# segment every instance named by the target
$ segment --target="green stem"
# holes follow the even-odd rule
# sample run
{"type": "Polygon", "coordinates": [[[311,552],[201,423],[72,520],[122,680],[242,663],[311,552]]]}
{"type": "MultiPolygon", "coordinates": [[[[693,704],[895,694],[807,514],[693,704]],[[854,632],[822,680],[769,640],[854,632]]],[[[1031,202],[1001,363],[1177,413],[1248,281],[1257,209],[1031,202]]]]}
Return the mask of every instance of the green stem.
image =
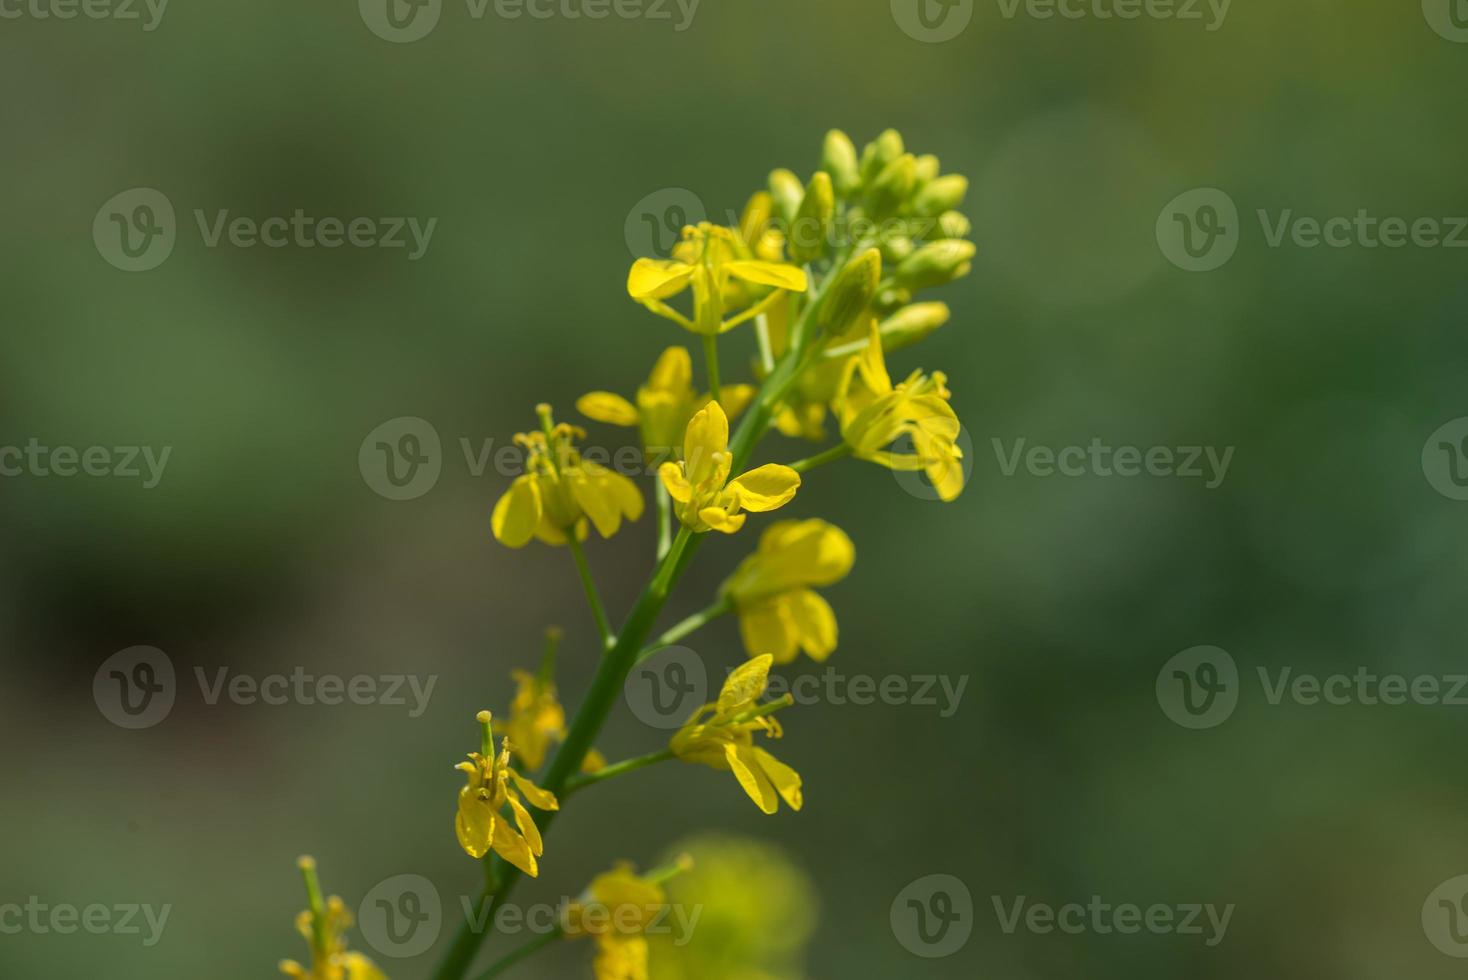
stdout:
{"type": "Polygon", "coordinates": [[[848,444],[843,442],[811,457],[789,464],[790,468],[802,474],[818,466],[843,458],[851,453],[851,448],[848,444]]]}
{"type": "Polygon", "coordinates": [[[313,951],[327,952],[325,909],[323,896],[319,883],[315,860],[308,856],[302,856],[298,861],[298,866],[302,874],[307,892],[313,938],[313,951]]]}
{"type": "Polygon", "coordinates": [[[615,636],[608,621],[586,559],[583,546],[576,538],[573,530],[568,536],[569,546],[574,558],[581,581],[602,639],[603,649],[609,648],[615,642],[615,636]]]}
{"type": "Polygon", "coordinates": [[[661,650],[673,645],[714,619],[731,611],[733,607],[731,598],[723,597],[708,607],[688,617],[669,629],[639,653],[636,662],[640,664],[661,650]]]}
{"type": "Polygon", "coordinates": [[[622,761],[605,767],[593,773],[585,773],[574,776],[567,782],[562,799],[571,795],[583,788],[618,776],[637,771],[652,765],[673,759],[674,755],[669,748],[660,751],[622,761]]]}
{"type": "Polygon", "coordinates": [[[558,925],[549,933],[531,940],[494,963],[485,971],[477,976],[474,980],[487,980],[500,974],[516,964],[564,937],[563,929],[558,925]]]}
{"type": "Polygon", "coordinates": [[[671,523],[671,499],[662,481],[659,477],[655,482],[655,496],[658,513],[658,539],[656,557],[659,562],[665,557],[672,544],[671,523]]]}
{"type": "Polygon", "coordinates": [[[716,401],[720,398],[722,389],[720,375],[717,344],[717,334],[705,334],[703,338],[706,367],[709,383],[710,397],[716,401]]]}

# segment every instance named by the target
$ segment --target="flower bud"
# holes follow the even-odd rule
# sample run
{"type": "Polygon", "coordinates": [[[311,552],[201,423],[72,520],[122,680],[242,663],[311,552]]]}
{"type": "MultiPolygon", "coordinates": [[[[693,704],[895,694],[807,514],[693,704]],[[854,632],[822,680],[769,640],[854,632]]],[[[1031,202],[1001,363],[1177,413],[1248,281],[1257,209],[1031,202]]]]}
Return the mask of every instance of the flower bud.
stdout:
{"type": "Polygon", "coordinates": [[[835,213],[835,199],[831,175],[823,171],[817,171],[804,193],[803,200],[787,233],[787,246],[791,259],[798,264],[812,262],[824,253],[830,234],[832,221],[835,213]]]}
{"type": "Polygon", "coordinates": [[[860,164],[860,175],[864,184],[870,184],[881,172],[888,165],[904,153],[904,143],[900,134],[895,129],[889,129],[865,147],[860,164]]]}
{"type": "Polygon", "coordinates": [[[836,194],[842,197],[849,197],[860,188],[862,181],[856,150],[849,136],[840,130],[831,130],[826,137],[823,149],[821,169],[831,176],[836,194]]]}
{"type": "Polygon", "coordinates": [[[917,250],[898,266],[895,277],[898,283],[911,289],[920,289],[943,285],[966,274],[971,268],[970,261],[976,253],[976,247],[972,242],[955,239],[945,239],[928,244],[917,250]]]}
{"type": "Polygon", "coordinates": [[[895,214],[912,194],[916,186],[916,158],[909,154],[904,154],[885,167],[868,188],[867,200],[872,216],[880,220],[895,214]]]}
{"type": "Polygon", "coordinates": [[[884,260],[893,264],[899,263],[910,255],[916,249],[913,240],[905,235],[895,234],[888,236],[884,236],[881,242],[881,249],[884,260]]]}
{"type": "Polygon", "coordinates": [[[818,325],[823,332],[831,336],[839,336],[851,328],[871,303],[877,292],[882,272],[882,257],[877,249],[868,249],[853,259],[839,272],[824,301],[818,317],[818,325]]]}
{"type": "Polygon", "coordinates": [[[938,224],[942,237],[956,239],[967,238],[972,231],[972,225],[969,219],[962,213],[951,209],[938,217],[938,224]]]}
{"type": "Polygon", "coordinates": [[[917,158],[917,168],[918,186],[921,187],[938,177],[941,172],[940,160],[935,155],[927,154],[917,158]]]}
{"type": "Polygon", "coordinates": [[[968,179],[958,173],[932,179],[917,193],[912,202],[912,209],[915,214],[924,217],[936,216],[951,210],[961,204],[968,191],[968,179]]]}
{"type": "Polygon", "coordinates": [[[884,351],[893,351],[918,342],[946,323],[951,315],[949,307],[940,301],[905,306],[882,323],[880,327],[884,351]]]}
{"type": "Polygon", "coordinates": [[[786,169],[777,169],[769,175],[769,189],[773,201],[775,214],[787,227],[794,219],[801,205],[804,195],[804,189],[796,174],[786,169]]]}

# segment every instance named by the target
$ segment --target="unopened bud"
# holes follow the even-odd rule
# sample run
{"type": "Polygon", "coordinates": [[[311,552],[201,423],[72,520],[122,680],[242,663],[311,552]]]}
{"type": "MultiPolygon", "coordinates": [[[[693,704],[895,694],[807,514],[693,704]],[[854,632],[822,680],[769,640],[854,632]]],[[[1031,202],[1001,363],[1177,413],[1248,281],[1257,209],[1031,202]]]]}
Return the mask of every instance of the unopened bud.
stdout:
{"type": "Polygon", "coordinates": [[[902,285],[914,290],[943,285],[967,273],[970,267],[970,262],[976,253],[976,247],[972,242],[955,239],[945,239],[923,246],[901,263],[896,270],[896,280],[902,285]]]}
{"type": "Polygon", "coordinates": [[[916,158],[909,154],[904,154],[885,167],[868,188],[867,200],[872,217],[881,220],[896,213],[912,194],[916,186],[916,158]]]}
{"type": "Polygon", "coordinates": [[[740,238],[752,248],[757,246],[769,230],[773,212],[773,199],[769,193],[761,191],[752,195],[743,212],[740,223],[740,238]]]}
{"type": "Polygon", "coordinates": [[[939,158],[931,154],[927,154],[917,158],[917,171],[918,183],[920,187],[937,178],[941,172],[941,167],[939,158]]]}
{"type": "Polygon", "coordinates": [[[882,258],[878,249],[867,249],[848,263],[839,273],[823,303],[818,320],[819,328],[829,336],[840,336],[850,329],[867,309],[876,295],[881,280],[882,258]]]}
{"type": "Polygon", "coordinates": [[[969,237],[972,231],[972,223],[965,215],[957,211],[951,210],[942,214],[938,219],[938,226],[944,238],[958,239],[969,237]]]}
{"type": "Polygon", "coordinates": [[[949,307],[941,301],[909,305],[899,310],[881,324],[880,329],[884,351],[893,351],[918,342],[946,323],[951,315],[949,307]]]}
{"type": "Polygon", "coordinates": [[[931,180],[917,193],[912,202],[912,209],[915,214],[924,217],[937,216],[951,210],[961,204],[968,191],[968,179],[960,174],[951,174],[931,180]]]}
{"type": "Polygon", "coordinates": [[[893,264],[899,263],[910,255],[916,249],[912,239],[904,235],[893,235],[884,237],[881,243],[881,249],[884,260],[893,264]]]}
{"type": "Polygon", "coordinates": [[[876,179],[883,169],[903,154],[905,147],[901,136],[895,129],[888,129],[865,147],[860,164],[860,175],[864,184],[869,184],[876,179]]]}
{"type": "Polygon", "coordinates": [[[773,202],[775,215],[788,226],[794,219],[801,205],[804,195],[804,189],[798,177],[792,172],[786,169],[777,169],[769,175],[769,189],[773,202]]]}
{"type": "Polygon", "coordinates": [[[828,241],[835,212],[835,201],[832,178],[825,171],[818,171],[811,179],[795,218],[787,233],[787,247],[791,258],[794,262],[802,264],[814,261],[824,253],[828,241]]]}
{"type": "Polygon", "coordinates": [[[823,150],[821,167],[832,179],[835,192],[842,197],[849,197],[860,188],[862,181],[861,174],[855,147],[849,136],[841,130],[831,130],[826,136],[823,150]]]}

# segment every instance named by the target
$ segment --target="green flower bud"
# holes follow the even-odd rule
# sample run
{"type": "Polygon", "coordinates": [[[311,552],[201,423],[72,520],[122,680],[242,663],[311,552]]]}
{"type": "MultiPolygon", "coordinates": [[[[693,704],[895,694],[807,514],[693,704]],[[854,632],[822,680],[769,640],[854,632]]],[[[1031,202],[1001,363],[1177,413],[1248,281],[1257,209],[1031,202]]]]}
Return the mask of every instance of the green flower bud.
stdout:
{"type": "Polygon", "coordinates": [[[937,216],[953,209],[961,204],[968,191],[968,179],[956,173],[931,180],[917,193],[912,202],[912,209],[915,214],[925,217],[937,216]]]}
{"type": "Polygon", "coordinates": [[[904,154],[904,143],[900,134],[895,129],[889,129],[865,147],[860,164],[860,174],[864,184],[871,184],[885,167],[904,154]]]}
{"type": "Polygon", "coordinates": [[[895,278],[900,285],[914,290],[943,285],[966,274],[971,269],[971,260],[976,253],[976,247],[972,242],[955,239],[945,239],[928,244],[917,250],[897,267],[895,278]]]}
{"type": "Polygon", "coordinates": [[[911,303],[913,297],[910,290],[900,287],[890,287],[880,291],[873,304],[874,308],[883,313],[887,314],[911,303]]]}
{"type": "Polygon", "coordinates": [[[942,237],[954,239],[968,238],[972,231],[972,225],[969,219],[960,212],[950,210],[938,217],[938,227],[941,232],[942,237]]]}
{"type": "Polygon", "coordinates": [[[941,171],[940,161],[936,156],[929,154],[918,157],[917,164],[918,186],[921,187],[938,177],[941,171]]]}
{"type": "Polygon", "coordinates": [[[893,351],[918,342],[946,323],[951,315],[949,307],[940,301],[905,306],[883,322],[880,327],[884,351],[893,351]]]}
{"type": "Polygon", "coordinates": [[[868,249],[853,259],[839,272],[822,305],[818,318],[818,325],[823,332],[831,336],[840,336],[852,327],[867,309],[876,295],[881,278],[882,260],[880,252],[875,249],[868,249]]]}
{"type": "Polygon", "coordinates": [[[831,227],[835,212],[835,200],[832,179],[829,174],[819,170],[812,178],[795,217],[787,232],[787,248],[792,261],[802,264],[814,261],[824,253],[830,237],[831,227]]]}
{"type": "Polygon", "coordinates": [[[836,194],[844,198],[850,196],[860,189],[862,182],[861,174],[855,147],[849,136],[842,131],[833,129],[826,136],[823,151],[821,169],[831,176],[836,194]]]}
{"type": "Polygon", "coordinates": [[[804,195],[804,189],[796,174],[786,169],[778,169],[771,172],[769,179],[769,190],[774,203],[774,213],[787,227],[794,219],[802,203],[804,195]]]}
{"type": "Polygon", "coordinates": [[[911,197],[916,185],[916,158],[909,154],[904,154],[883,169],[876,179],[869,184],[867,200],[872,217],[879,220],[892,216],[911,197]]]}
{"type": "Polygon", "coordinates": [[[893,264],[899,263],[910,255],[916,248],[911,238],[903,235],[889,235],[882,238],[881,249],[884,260],[893,264]]]}

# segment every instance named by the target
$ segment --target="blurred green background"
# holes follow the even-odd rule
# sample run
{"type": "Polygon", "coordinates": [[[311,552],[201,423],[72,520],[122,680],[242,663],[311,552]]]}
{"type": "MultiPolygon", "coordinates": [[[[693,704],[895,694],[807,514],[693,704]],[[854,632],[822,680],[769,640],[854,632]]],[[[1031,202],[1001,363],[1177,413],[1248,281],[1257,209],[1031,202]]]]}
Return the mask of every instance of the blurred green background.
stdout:
{"type": "MultiPolygon", "coordinates": [[[[555,826],[541,879],[517,893],[525,903],[571,895],[618,857],[646,866],[700,831],[756,838],[789,856],[796,905],[819,917],[781,977],[1450,977],[1461,969],[1423,934],[1423,901],[1443,881],[1468,871],[1465,786],[1445,754],[1463,735],[1465,707],[1268,704],[1254,670],[1463,672],[1466,504],[1433,490],[1422,447],[1440,424],[1467,414],[1464,253],[1445,248],[1271,248],[1254,214],[1468,216],[1461,103],[1468,47],[1436,34],[1416,5],[1236,1],[1220,29],[1174,19],[1044,19],[976,1],[967,28],[943,44],[914,39],[885,0],[703,2],[687,31],[653,20],[473,17],[451,0],[431,35],[402,45],[374,36],[353,4],[172,2],[159,23],[22,16],[0,22],[3,202],[0,445],[172,446],[163,482],[25,475],[0,479],[0,706],[5,742],[0,902],[171,904],[162,942],[115,935],[0,934],[0,976],[263,977],[305,950],[290,921],[302,903],[294,857],[314,853],[328,888],[354,905],[379,881],[410,872],[433,880],[452,912],[478,878],[450,832],[459,757],[474,746],[473,712],[509,702],[509,670],[533,663],[544,626],[563,624],[562,693],[574,707],[596,662],[594,632],[564,551],[498,547],[487,518],[508,477],[470,474],[458,440],[507,442],[544,399],[562,411],[594,387],[631,393],[665,345],[696,340],[630,303],[623,290],[638,202],[666,188],[688,188],[720,218],[782,165],[809,176],[830,126],[865,141],[889,125],[972,181],[974,274],[941,292],[955,319],[892,367],[944,369],[974,446],[971,484],[952,506],[914,499],[883,469],[850,462],[815,473],[785,516],[824,516],[852,533],[859,558],[850,578],[828,591],[844,631],[832,665],[847,674],[968,677],[960,709],[823,703],[789,710],[777,754],[805,775],[807,809],[764,818],[723,773],[666,765],[587,792],[555,826]],[[284,215],[438,217],[430,250],[206,248],[191,212],[284,215]],[[439,677],[430,708],[206,705],[191,672],[414,673],[439,677]],[[991,441],[1237,448],[1226,480],[1004,475],[991,441]],[[1210,949],[1199,936],[1005,933],[992,903],[1090,901],[1237,905],[1225,941],[1210,949]],[[135,733],[110,725],[91,698],[92,675],[109,655],[139,643],[166,650],[184,682],[167,722],[135,733]],[[1228,649],[1244,674],[1238,711],[1216,729],[1187,731],[1162,712],[1153,685],[1170,656],[1203,643],[1228,649]],[[159,268],[130,275],[103,261],[89,231],[102,203],[135,186],[159,189],[179,212],[177,248],[159,268]],[[358,472],[358,445],[378,424],[403,415],[429,419],[444,441],[442,479],[418,500],[383,500],[358,472]],[[1167,261],[1153,230],[1166,203],[1198,186],[1224,189],[1242,214],[1237,254],[1215,272],[1187,273],[1167,261]],[[973,895],[972,936],[953,956],[923,959],[899,942],[889,914],[901,891],[928,874],[955,875],[973,895]]],[[[589,551],[615,619],[628,608],[652,560],[648,520],[589,551]]],[[[756,538],[752,532],[704,547],[664,620],[698,609],[756,538]]],[[[655,749],[661,740],[621,705],[598,744],[613,759],[655,749]]],[[[590,976],[590,948],[573,944],[517,968],[523,977],[590,976]]],[[[716,670],[743,658],[734,624],[720,621],[689,644],[716,670]]],[[[426,977],[445,943],[413,960],[374,956],[395,980],[426,977]]],[[[759,927],[798,947],[803,918],[790,913],[759,927]]],[[[728,375],[753,351],[744,331],[725,342],[728,375]]],[[[767,459],[809,454],[774,437],[767,459]]]]}

